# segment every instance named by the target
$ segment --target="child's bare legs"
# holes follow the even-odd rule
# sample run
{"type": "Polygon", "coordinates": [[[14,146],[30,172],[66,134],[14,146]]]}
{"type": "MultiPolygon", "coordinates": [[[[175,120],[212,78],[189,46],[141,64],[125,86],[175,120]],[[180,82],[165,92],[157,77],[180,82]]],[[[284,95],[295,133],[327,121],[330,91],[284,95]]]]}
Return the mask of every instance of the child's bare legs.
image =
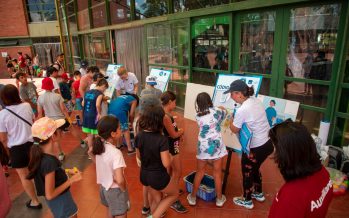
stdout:
{"type": "Polygon", "coordinates": [[[179,187],[179,183],[181,175],[182,168],[180,158],[180,154],[176,154],[178,155],[172,156],[172,161],[171,165],[172,169],[172,176],[171,176],[177,183],[179,187]]]}
{"type": "Polygon", "coordinates": [[[224,158],[220,158],[214,161],[213,162],[213,175],[215,183],[215,188],[218,200],[222,198],[222,176],[221,178],[222,172],[222,159],[224,158]]]}
{"type": "Polygon", "coordinates": [[[87,138],[88,150],[88,154],[91,158],[92,154],[92,148],[94,136],[93,134],[88,134],[87,138]]]}
{"type": "Polygon", "coordinates": [[[24,189],[27,194],[31,199],[31,205],[34,206],[38,205],[40,203],[35,192],[35,188],[34,184],[32,180],[27,180],[26,177],[27,176],[29,172],[27,168],[16,168],[16,172],[17,172],[19,177],[20,177],[21,182],[24,189]]]}
{"type": "Polygon", "coordinates": [[[58,150],[59,153],[58,154],[64,153],[63,152],[61,145],[62,130],[58,129],[57,132],[57,137],[58,135],[57,139],[58,140],[54,142],[54,144],[58,150]]]}
{"type": "Polygon", "coordinates": [[[124,129],[123,134],[125,138],[126,143],[128,148],[128,151],[132,151],[133,149],[131,143],[130,132],[129,130],[125,130],[124,129]]]}
{"type": "Polygon", "coordinates": [[[204,176],[205,172],[205,168],[207,164],[207,161],[205,161],[197,159],[197,170],[194,181],[193,188],[191,195],[191,197],[193,197],[195,198],[199,187],[202,179],[204,176]]]}
{"type": "MultiPolygon", "coordinates": [[[[148,195],[148,200],[150,196],[151,197],[150,206],[150,211],[154,213],[157,208],[160,202],[162,197],[162,193],[161,192],[151,188],[151,187],[148,186],[147,188],[149,196],[148,195]]],[[[154,215],[153,216],[154,218],[154,215]]]]}
{"type": "Polygon", "coordinates": [[[145,186],[143,186],[143,207],[147,208],[151,207],[149,205],[148,192],[149,194],[149,187],[145,186]]]}
{"type": "MultiPolygon", "coordinates": [[[[166,212],[166,211],[178,198],[179,193],[178,192],[178,185],[176,181],[172,178],[167,186],[167,187],[160,191],[163,193],[168,195],[162,199],[157,206],[155,210],[153,208],[151,209],[153,218],[160,218],[162,214],[166,212]]],[[[159,195],[161,199],[161,193],[151,188],[149,188],[149,190],[153,198],[153,194],[158,195],[159,195]]]]}

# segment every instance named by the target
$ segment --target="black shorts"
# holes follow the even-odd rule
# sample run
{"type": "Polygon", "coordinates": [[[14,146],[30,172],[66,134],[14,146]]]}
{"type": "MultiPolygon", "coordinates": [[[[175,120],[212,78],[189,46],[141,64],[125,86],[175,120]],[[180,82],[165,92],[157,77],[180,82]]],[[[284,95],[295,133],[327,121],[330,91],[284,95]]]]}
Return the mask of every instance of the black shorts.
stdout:
{"type": "Polygon", "coordinates": [[[59,128],[60,130],[64,130],[69,127],[70,127],[70,124],[67,119],[65,119],[65,123],[60,127],[59,128]]]}
{"type": "Polygon", "coordinates": [[[169,153],[173,156],[177,155],[178,153],[179,155],[179,140],[169,140],[169,153]]]}
{"type": "Polygon", "coordinates": [[[33,142],[26,142],[25,144],[19,145],[14,146],[9,149],[10,153],[11,164],[12,168],[24,168],[28,166],[30,157],[30,151],[31,147],[33,144],[33,142]]]}
{"type": "Polygon", "coordinates": [[[165,171],[155,171],[141,170],[140,174],[140,178],[141,182],[144,186],[149,186],[154,189],[159,191],[164,189],[165,188],[166,188],[169,183],[171,178],[165,169],[165,171]]]}

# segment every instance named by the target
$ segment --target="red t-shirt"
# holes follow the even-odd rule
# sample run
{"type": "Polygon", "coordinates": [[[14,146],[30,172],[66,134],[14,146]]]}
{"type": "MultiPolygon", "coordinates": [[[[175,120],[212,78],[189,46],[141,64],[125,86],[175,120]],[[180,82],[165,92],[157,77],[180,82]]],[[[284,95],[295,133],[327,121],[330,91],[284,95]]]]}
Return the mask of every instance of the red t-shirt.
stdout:
{"type": "Polygon", "coordinates": [[[22,68],[26,67],[26,64],[25,59],[22,54],[21,56],[20,54],[18,62],[19,60],[20,63],[20,67],[22,68]]]}
{"type": "Polygon", "coordinates": [[[269,218],[283,218],[308,217],[321,218],[326,216],[329,205],[333,197],[333,192],[332,183],[330,179],[329,174],[323,166],[322,169],[312,175],[308,176],[304,178],[298,179],[288,182],[283,185],[277,194],[270,209],[269,218]]]}
{"type": "Polygon", "coordinates": [[[73,89],[74,89],[76,97],[75,95],[75,97],[78,98],[82,98],[80,92],[79,93],[80,80],[75,80],[72,84],[73,89]]]}

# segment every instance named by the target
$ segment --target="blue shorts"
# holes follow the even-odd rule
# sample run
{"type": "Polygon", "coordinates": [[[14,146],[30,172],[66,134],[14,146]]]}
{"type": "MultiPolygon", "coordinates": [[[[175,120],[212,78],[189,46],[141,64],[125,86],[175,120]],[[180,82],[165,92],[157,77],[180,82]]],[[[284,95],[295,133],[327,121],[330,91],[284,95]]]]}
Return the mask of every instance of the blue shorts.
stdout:
{"type": "Polygon", "coordinates": [[[51,200],[46,200],[46,202],[52,213],[54,217],[70,217],[78,213],[78,209],[72,197],[70,190],[69,190],[64,193],[51,200]]]}
{"type": "Polygon", "coordinates": [[[114,114],[117,118],[119,121],[121,130],[124,131],[130,130],[129,129],[128,118],[127,113],[126,113],[122,111],[121,113],[115,114],[114,114]]]}
{"type": "Polygon", "coordinates": [[[82,104],[82,98],[76,98],[75,102],[76,100],[75,105],[75,110],[78,110],[79,111],[83,109],[82,104]]]}

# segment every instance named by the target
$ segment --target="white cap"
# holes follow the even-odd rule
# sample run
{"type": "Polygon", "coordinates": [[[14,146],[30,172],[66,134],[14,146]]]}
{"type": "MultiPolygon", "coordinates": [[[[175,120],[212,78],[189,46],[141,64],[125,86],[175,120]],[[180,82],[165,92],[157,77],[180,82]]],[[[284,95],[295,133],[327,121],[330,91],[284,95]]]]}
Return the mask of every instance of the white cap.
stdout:
{"type": "Polygon", "coordinates": [[[146,83],[150,85],[157,85],[156,78],[157,77],[151,76],[150,75],[146,77],[146,83]]]}

